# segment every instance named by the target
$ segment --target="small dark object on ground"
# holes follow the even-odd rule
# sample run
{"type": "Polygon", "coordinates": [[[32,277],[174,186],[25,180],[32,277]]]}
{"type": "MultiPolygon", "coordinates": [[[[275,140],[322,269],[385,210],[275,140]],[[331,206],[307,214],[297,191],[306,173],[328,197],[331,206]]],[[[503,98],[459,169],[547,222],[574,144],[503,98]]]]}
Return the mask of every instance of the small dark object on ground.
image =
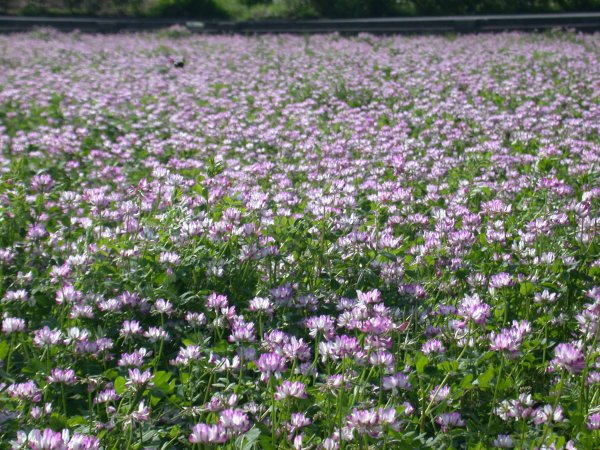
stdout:
{"type": "Polygon", "coordinates": [[[178,68],[184,68],[185,64],[185,58],[181,58],[177,59],[172,57],[169,57],[169,60],[173,67],[178,68]]]}

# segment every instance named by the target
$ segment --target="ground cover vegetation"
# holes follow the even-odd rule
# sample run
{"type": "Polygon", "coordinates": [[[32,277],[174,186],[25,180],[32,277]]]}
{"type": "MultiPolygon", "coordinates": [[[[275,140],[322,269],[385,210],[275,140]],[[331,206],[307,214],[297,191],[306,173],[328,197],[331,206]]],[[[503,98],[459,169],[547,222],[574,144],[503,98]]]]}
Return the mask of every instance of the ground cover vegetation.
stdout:
{"type": "Polygon", "coordinates": [[[294,36],[261,37],[189,36],[181,29],[157,34],[96,36],[39,31],[0,38],[0,448],[27,449],[221,448],[238,449],[425,449],[474,448],[596,449],[600,442],[599,271],[600,35],[519,33],[454,37],[294,36]]]}

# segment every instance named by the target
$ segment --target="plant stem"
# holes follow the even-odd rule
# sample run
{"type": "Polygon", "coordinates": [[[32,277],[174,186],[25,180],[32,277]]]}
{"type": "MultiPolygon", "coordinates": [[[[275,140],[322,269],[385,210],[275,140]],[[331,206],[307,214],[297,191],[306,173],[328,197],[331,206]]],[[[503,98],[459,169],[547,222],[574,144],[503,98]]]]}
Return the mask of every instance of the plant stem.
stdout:
{"type": "Polygon", "coordinates": [[[505,361],[505,359],[504,354],[501,354],[501,363],[496,382],[494,387],[494,391],[489,418],[487,426],[488,430],[491,425],[491,424],[493,417],[493,413],[495,405],[497,399],[498,387],[499,381],[501,380],[503,372],[505,361]]]}

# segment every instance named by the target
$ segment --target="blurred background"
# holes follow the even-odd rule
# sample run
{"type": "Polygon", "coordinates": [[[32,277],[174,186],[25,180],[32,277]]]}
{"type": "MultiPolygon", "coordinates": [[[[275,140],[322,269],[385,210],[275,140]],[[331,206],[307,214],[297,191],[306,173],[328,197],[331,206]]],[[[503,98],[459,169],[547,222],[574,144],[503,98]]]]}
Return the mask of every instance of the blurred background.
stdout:
{"type": "Polygon", "coordinates": [[[600,11],[600,0],[26,0],[0,0],[0,14],[47,16],[96,16],[163,17],[167,18],[184,17],[203,19],[223,19],[236,20],[344,18],[411,16],[453,15],[572,12],[600,11]]]}

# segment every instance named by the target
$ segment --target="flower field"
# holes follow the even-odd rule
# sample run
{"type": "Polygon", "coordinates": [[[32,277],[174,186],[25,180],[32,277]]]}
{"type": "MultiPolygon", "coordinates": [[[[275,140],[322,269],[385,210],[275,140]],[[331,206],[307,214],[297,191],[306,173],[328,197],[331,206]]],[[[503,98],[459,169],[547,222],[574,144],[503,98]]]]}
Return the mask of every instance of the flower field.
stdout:
{"type": "Polygon", "coordinates": [[[313,36],[183,36],[175,32],[137,35],[68,35],[43,30],[0,37],[0,449],[374,449],[600,449],[600,34],[548,33],[435,37],[313,36]]]}

